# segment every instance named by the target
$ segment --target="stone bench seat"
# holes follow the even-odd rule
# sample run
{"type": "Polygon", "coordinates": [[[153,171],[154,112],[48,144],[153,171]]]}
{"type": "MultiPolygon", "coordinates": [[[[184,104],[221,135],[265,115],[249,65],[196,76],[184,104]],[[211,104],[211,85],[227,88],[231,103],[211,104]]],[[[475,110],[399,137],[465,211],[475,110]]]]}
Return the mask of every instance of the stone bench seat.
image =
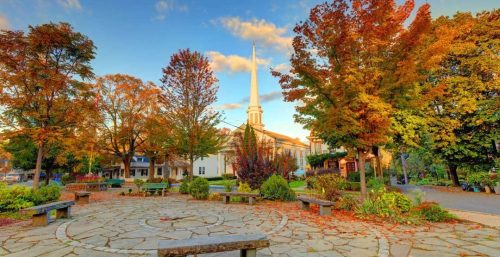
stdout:
{"type": "Polygon", "coordinates": [[[306,196],[302,195],[299,195],[297,199],[301,202],[301,206],[303,210],[309,210],[309,207],[310,203],[317,204],[320,208],[320,215],[331,215],[331,208],[335,203],[331,201],[324,200],[306,196]]]}
{"type": "Polygon", "coordinates": [[[181,240],[165,240],[159,241],[157,255],[159,257],[176,257],[201,254],[231,251],[240,250],[240,256],[255,257],[258,248],[262,248],[269,247],[269,241],[266,236],[260,233],[250,234],[227,235],[219,236],[203,237],[181,240]]]}
{"type": "Polygon", "coordinates": [[[220,195],[221,195],[223,199],[223,203],[226,204],[230,202],[230,197],[236,196],[237,197],[241,197],[248,198],[248,201],[250,205],[252,205],[256,202],[256,198],[259,197],[259,194],[255,193],[251,193],[235,192],[221,192],[220,195]]]}
{"type": "Polygon", "coordinates": [[[74,191],[75,200],[76,204],[80,205],[81,204],[88,204],[90,201],[90,197],[91,193],[86,191],[76,191],[75,193],[74,191]]]}
{"type": "Polygon", "coordinates": [[[147,194],[147,192],[156,192],[157,190],[161,190],[162,194],[164,197],[168,188],[168,184],[166,183],[145,183],[141,188],[141,189],[144,193],[144,196],[148,195],[147,194]]]}
{"type": "Polygon", "coordinates": [[[20,210],[20,213],[25,214],[32,215],[32,221],[33,226],[45,226],[49,224],[50,216],[50,210],[56,210],[56,219],[63,218],[71,218],[71,206],[75,204],[75,201],[59,201],[57,202],[49,203],[28,208],[20,210]]]}

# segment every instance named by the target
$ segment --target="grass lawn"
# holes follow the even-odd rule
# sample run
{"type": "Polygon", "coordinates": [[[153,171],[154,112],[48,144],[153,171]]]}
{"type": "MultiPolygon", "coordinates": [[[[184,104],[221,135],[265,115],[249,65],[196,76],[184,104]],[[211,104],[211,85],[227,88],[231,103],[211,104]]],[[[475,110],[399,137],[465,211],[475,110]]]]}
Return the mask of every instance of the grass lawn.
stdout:
{"type": "MultiPolygon", "coordinates": [[[[208,181],[209,185],[216,185],[223,186],[224,184],[224,182],[225,184],[227,180],[218,180],[216,181],[208,181]]],[[[234,187],[236,184],[236,179],[232,180],[229,180],[234,187]]]]}
{"type": "Polygon", "coordinates": [[[300,187],[305,187],[306,185],[306,184],[305,180],[296,180],[298,181],[293,181],[289,183],[289,185],[292,189],[300,187]]]}

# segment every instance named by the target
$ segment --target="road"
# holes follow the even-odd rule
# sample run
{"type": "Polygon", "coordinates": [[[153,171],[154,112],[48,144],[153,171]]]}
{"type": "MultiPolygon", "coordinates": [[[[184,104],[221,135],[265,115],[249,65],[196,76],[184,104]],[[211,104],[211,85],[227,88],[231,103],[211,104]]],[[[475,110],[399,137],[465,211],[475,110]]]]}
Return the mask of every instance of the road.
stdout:
{"type": "Polygon", "coordinates": [[[419,188],[425,192],[425,201],[432,201],[440,203],[443,207],[456,210],[480,212],[483,213],[500,215],[500,195],[492,194],[468,192],[449,192],[437,190],[431,187],[407,185],[395,185],[400,188],[407,194],[412,195],[411,191],[419,188]]]}

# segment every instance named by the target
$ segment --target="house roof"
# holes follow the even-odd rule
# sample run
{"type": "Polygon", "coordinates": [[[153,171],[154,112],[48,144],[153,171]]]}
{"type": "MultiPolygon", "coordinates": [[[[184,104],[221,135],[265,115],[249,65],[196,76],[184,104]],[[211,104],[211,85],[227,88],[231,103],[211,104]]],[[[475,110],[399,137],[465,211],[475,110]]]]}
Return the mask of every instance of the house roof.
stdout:
{"type": "Polygon", "coordinates": [[[281,140],[290,142],[297,145],[305,147],[308,147],[308,145],[296,138],[294,138],[281,134],[267,130],[263,130],[262,132],[267,135],[274,138],[281,140]]]}

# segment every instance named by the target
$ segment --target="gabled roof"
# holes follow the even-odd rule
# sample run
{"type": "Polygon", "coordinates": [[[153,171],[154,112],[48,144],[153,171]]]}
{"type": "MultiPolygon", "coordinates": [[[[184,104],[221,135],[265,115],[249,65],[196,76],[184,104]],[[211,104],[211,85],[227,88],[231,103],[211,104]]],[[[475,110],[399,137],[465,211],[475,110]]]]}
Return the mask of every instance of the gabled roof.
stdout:
{"type": "Polygon", "coordinates": [[[279,140],[287,141],[300,146],[307,147],[308,147],[308,145],[296,138],[294,138],[281,134],[267,130],[264,130],[261,132],[268,136],[272,137],[279,140]]]}

